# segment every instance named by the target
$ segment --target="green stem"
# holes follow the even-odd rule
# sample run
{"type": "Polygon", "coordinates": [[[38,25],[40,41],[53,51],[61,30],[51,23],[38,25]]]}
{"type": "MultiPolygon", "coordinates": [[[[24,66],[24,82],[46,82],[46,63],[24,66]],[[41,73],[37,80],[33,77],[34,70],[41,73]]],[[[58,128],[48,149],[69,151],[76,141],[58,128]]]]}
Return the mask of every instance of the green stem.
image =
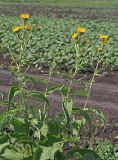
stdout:
{"type": "Polygon", "coordinates": [[[98,60],[96,65],[92,79],[90,81],[89,89],[87,98],[85,103],[84,108],[85,109],[88,103],[90,96],[92,87],[94,83],[96,75],[97,75],[98,68],[99,64],[99,60],[98,60]]]}
{"type": "Polygon", "coordinates": [[[104,54],[101,59],[98,59],[94,72],[93,76],[90,82],[88,94],[84,107],[84,109],[85,109],[88,103],[90,96],[91,90],[95,80],[95,78],[98,72],[98,69],[99,65],[102,61],[105,55],[106,54],[104,54]]]}
{"type": "MultiPolygon", "coordinates": [[[[48,79],[46,83],[45,93],[44,91],[44,94],[46,98],[47,96],[47,92],[49,84],[50,81],[54,70],[55,64],[55,60],[54,60],[51,65],[50,69],[49,70],[49,74],[48,79]]],[[[44,107],[43,111],[45,114],[46,110],[46,103],[44,103],[44,107]]]]}
{"type": "Polygon", "coordinates": [[[76,75],[79,70],[78,64],[78,60],[80,56],[80,52],[78,44],[75,44],[76,56],[76,61],[75,59],[76,63],[76,64],[74,72],[72,76],[72,78],[69,84],[68,90],[69,90],[67,97],[68,98],[69,98],[72,86],[74,80],[76,75]]]}

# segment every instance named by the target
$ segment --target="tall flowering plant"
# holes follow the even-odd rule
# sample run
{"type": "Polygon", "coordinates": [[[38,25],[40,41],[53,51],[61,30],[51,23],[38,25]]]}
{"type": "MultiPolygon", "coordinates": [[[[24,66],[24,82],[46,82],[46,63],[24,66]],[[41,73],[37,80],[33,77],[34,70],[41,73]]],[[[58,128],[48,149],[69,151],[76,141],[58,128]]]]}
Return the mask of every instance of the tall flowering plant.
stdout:
{"type": "MultiPolygon", "coordinates": [[[[83,52],[85,51],[85,46],[89,44],[86,39],[86,35],[87,29],[79,27],[76,34],[75,32],[72,36],[73,43],[75,43],[76,61],[74,68],[70,68],[69,74],[71,74],[70,78],[68,79],[68,83],[60,84],[56,86],[50,87],[49,84],[55,68],[56,64],[55,56],[50,66],[48,79],[42,82],[45,86],[45,92],[33,91],[29,90],[27,83],[27,81],[37,82],[37,80],[33,77],[26,75],[27,68],[29,67],[25,60],[26,55],[25,50],[28,41],[26,41],[29,32],[33,29],[32,26],[27,24],[30,17],[30,14],[21,14],[20,17],[23,22],[23,26],[15,26],[12,30],[13,34],[18,38],[18,42],[20,45],[19,53],[12,53],[9,46],[9,54],[12,61],[15,67],[12,71],[13,72],[18,83],[10,88],[7,101],[0,103],[7,106],[7,111],[2,114],[0,118],[0,158],[10,160],[10,159],[19,160],[48,160],[46,159],[55,160],[72,160],[73,158],[80,159],[87,159],[87,158],[95,160],[99,160],[101,159],[97,153],[90,149],[86,149],[83,144],[80,148],[78,145],[81,140],[83,140],[85,126],[88,126],[89,130],[89,134],[92,130],[93,122],[90,116],[91,112],[100,117],[104,122],[104,117],[102,113],[98,112],[94,109],[88,107],[88,101],[90,96],[90,92],[93,84],[98,73],[98,67],[101,60],[100,58],[97,62],[93,76],[87,88],[87,93],[86,95],[87,99],[84,104],[83,109],[75,105],[72,98],[72,85],[76,80],[76,76],[83,66],[84,66],[85,60],[83,56],[83,52]],[[59,116],[58,114],[52,117],[49,116],[49,110],[51,106],[49,96],[55,92],[55,91],[60,93],[62,100],[60,103],[60,108],[61,106],[63,112],[59,116]],[[37,111],[36,115],[31,113],[30,106],[32,96],[38,102],[33,101],[33,105],[37,111]]],[[[108,38],[102,35],[99,40],[103,43],[102,48],[102,52],[108,39],[108,38]]],[[[85,78],[84,77],[78,80],[81,81],[85,78]]]]}

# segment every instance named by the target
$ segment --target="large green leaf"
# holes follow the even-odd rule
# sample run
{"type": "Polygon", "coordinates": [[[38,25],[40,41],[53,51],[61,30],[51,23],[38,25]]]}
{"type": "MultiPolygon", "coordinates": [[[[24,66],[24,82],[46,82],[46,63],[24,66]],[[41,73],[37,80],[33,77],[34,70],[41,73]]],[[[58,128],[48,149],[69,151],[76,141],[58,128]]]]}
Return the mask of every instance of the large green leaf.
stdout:
{"type": "Polygon", "coordinates": [[[2,144],[0,144],[0,155],[3,154],[5,149],[11,146],[10,145],[9,141],[8,140],[6,143],[2,144]]]}
{"type": "Polygon", "coordinates": [[[54,160],[55,153],[58,151],[62,152],[62,150],[63,144],[61,143],[55,143],[55,145],[54,143],[52,147],[45,147],[41,146],[41,147],[43,151],[43,153],[41,155],[40,160],[46,160],[51,159],[49,160],[54,160]]]}
{"type": "Polygon", "coordinates": [[[86,149],[79,149],[78,151],[81,155],[84,160],[101,160],[101,159],[97,153],[92,150],[86,149]]]}
{"type": "Polygon", "coordinates": [[[72,113],[73,101],[69,99],[65,98],[62,106],[64,111],[66,121],[67,125],[70,121],[72,113]]]}
{"type": "Polygon", "coordinates": [[[21,92],[21,88],[14,86],[12,88],[11,86],[8,97],[9,103],[9,108],[7,109],[10,109],[12,101],[13,101],[13,99],[16,95],[17,94],[20,92],[21,92]]]}
{"type": "Polygon", "coordinates": [[[66,158],[65,160],[71,160],[76,157],[76,159],[81,160],[101,160],[101,159],[97,153],[92,150],[86,149],[77,149],[73,150],[67,153],[66,158]]]}
{"type": "Polygon", "coordinates": [[[1,155],[0,156],[1,159],[4,160],[23,160],[23,157],[26,157],[21,153],[19,153],[14,150],[10,149],[5,149],[4,153],[1,155]]]}
{"type": "Polygon", "coordinates": [[[27,156],[22,159],[24,160],[33,160],[33,157],[31,156],[27,156]]]}
{"type": "Polygon", "coordinates": [[[52,120],[51,118],[48,122],[49,133],[55,135],[59,135],[57,134],[62,133],[62,129],[57,120],[52,118],[52,120]]]}
{"type": "Polygon", "coordinates": [[[38,92],[30,92],[32,93],[28,93],[27,96],[30,97],[34,97],[40,100],[43,100],[45,103],[46,101],[46,103],[49,107],[49,101],[48,100],[42,93],[38,92]]]}
{"type": "Polygon", "coordinates": [[[48,89],[46,93],[47,96],[51,95],[53,92],[60,90],[60,88],[63,86],[61,85],[57,86],[55,86],[48,89]]]}
{"type": "Polygon", "coordinates": [[[82,157],[78,151],[78,150],[73,150],[67,153],[64,160],[72,160],[76,158],[76,160],[84,160],[84,159],[82,159],[82,157]],[[76,156],[76,155],[78,155],[76,156]],[[78,156],[78,157],[77,157],[78,156]]]}
{"type": "Polygon", "coordinates": [[[37,86],[38,83],[45,84],[46,84],[44,80],[41,80],[35,77],[31,76],[25,76],[26,81],[30,81],[35,85],[37,86]]]}
{"type": "Polygon", "coordinates": [[[33,156],[33,160],[40,160],[41,155],[43,151],[40,147],[36,149],[33,156]]]}
{"type": "Polygon", "coordinates": [[[8,135],[9,134],[5,134],[1,136],[0,137],[0,154],[2,154],[6,148],[10,145],[9,140],[10,139],[8,135]]]}
{"type": "Polygon", "coordinates": [[[12,110],[5,112],[0,115],[0,127],[1,127],[5,120],[8,116],[15,115],[21,111],[21,109],[15,109],[13,110],[12,110]]]}
{"type": "Polygon", "coordinates": [[[67,97],[69,91],[68,88],[69,87],[63,86],[61,88],[61,93],[63,98],[66,97],[67,97]]]}
{"type": "Polygon", "coordinates": [[[41,131],[41,134],[46,137],[48,133],[48,125],[44,123],[40,131],[41,131]]]}
{"type": "Polygon", "coordinates": [[[9,137],[6,133],[5,135],[0,136],[0,145],[4,143],[8,142],[9,137]]]}
{"type": "Polygon", "coordinates": [[[10,121],[11,125],[13,125],[15,133],[16,132],[21,133],[25,133],[26,131],[26,124],[25,124],[23,119],[14,117],[12,117],[12,119],[10,121]]]}
{"type": "MultiPolygon", "coordinates": [[[[45,141],[44,140],[43,145],[50,147],[54,145],[53,144],[57,143],[61,143],[61,141],[68,141],[66,140],[68,139],[64,140],[60,135],[58,136],[52,134],[48,134],[45,141]]],[[[40,144],[42,144],[41,142],[40,144]]]]}
{"type": "Polygon", "coordinates": [[[86,108],[83,110],[90,112],[90,113],[94,113],[96,116],[100,118],[103,123],[107,122],[106,121],[104,114],[100,111],[93,108],[86,108]]]}
{"type": "Polygon", "coordinates": [[[88,112],[85,111],[79,108],[73,108],[73,113],[76,114],[77,114],[85,119],[87,124],[88,124],[88,125],[91,131],[92,124],[92,121],[88,113],[88,112]]]}

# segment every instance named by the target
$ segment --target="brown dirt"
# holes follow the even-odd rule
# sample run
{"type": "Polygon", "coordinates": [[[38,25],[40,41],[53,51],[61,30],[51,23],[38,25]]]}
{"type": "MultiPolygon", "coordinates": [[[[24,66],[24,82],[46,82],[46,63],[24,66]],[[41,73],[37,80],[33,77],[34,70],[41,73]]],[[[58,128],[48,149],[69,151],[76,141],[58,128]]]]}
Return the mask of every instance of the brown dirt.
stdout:
{"type": "Polygon", "coordinates": [[[14,5],[16,4],[12,5],[0,5],[0,15],[13,16],[17,16],[22,13],[26,12],[32,14],[30,15],[35,15],[52,16],[60,18],[66,17],[79,18],[81,20],[108,20],[117,21],[118,19],[118,10],[116,9],[108,9],[102,8],[104,9],[96,8],[88,8],[70,7],[58,7],[46,6],[42,6],[31,4],[32,5],[24,4],[14,5]]]}
{"type": "MultiPolygon", "coordinates": [[[[116,138],[118,135],[118,72],[114,72],[114,73],[109,74],[109,77],[105,76],[105,75],[97,80],[97,81],[91,92],[91,97],[89,101],[89,106],[91,106],[97,109],[98,109],[104,113],[108,121],[106,122],[108,123],[103,132],[102,135],[100,129],[95,135],[101,139],[106,139],[113,140],[116,144],[118,141],[118,139],[116,138]],[[113,78],[113,82],[112,80],[113,78]]],[[[4,71],[0,71],[0,90],[2,90],[5,95],[9,92],[8,91],[9,84],[15,84],[13,79],[12,79],[11,75],[8,71],[2,70],[4,71]]],[[[50,96],[50,98],[52,106],[50,113],[50,115],[53,115],[58,112],[61,111],[61,107],[60,105],[61,101],[61,97],[59,93],[57,93],[57,92],[50,96]]],[[[72,95],[72,99],[74,100],[74,105],[78,107],[82,107],[84,105],[85,99],[85,98],[72,95]]],[[[58,77],[52,77],[50,84],[50,86],[66,83],[66,80],[62,78],[58,77]]],[[[41,74],[40,72],[39,74],[30,72],[30,75],[42,80],[48,78],[48,75],[43,73],[41,74]]],[[[73,84],[73,89],[77,91],[81,88],[81,86],[77,84],[73,84]]],[[[38,91],[44,91],[44,85],[40,84],[39,84],[37,88],[38,91]]],[[[88,81],[85,82],[88,83],[88,81]]]]}

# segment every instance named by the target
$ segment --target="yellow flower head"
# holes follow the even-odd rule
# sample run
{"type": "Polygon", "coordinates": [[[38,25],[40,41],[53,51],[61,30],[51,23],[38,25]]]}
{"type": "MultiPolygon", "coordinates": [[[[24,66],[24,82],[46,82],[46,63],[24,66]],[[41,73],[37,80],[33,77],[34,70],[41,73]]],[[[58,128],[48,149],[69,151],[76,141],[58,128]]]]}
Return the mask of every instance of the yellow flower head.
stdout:
{"type": "Polygon", "coordinates": [[[76,40],[78,38],[78,34],[76,33],[74,33],[71,38],[73,39],[71,40],[76,40]]]}
{"type": "Polygon", "coordinates": [[[32,26],[28,25],[26,26],[26,30],[32,30],[32,26]]]}
{"type": "Polygon", "coordinates": [[[107,43],[109,39],[108,35],[102,35],[99,37],[100,39],[103,43],[107,43]]]}
{"type": "Polygon", "coordinates": [[[12,31],[13,33],[14,31],[14,33],[19,31],[21,29],[19,28],[21,27],[17,26],[13,28],[12,31]]]}
{"type": "Polygon", "coordinates": [[[31,17],[30,16],[29,14],[21,14],[20,17],[24,20],[26,21],[27,20],[31,17]]]}
{"type": "Polygon", "coordinates": [[[82,34],[86,32],[86,30],[87,29],[83,28],[78,27],[77,30],[77,32],[82,33],[82,34]]]}
{"type": "Polygon", "coordinates": [[[19,27],[22,29],[20,30],[32,30],[32,26],[28,25],[24,26],[19,27]]]}

